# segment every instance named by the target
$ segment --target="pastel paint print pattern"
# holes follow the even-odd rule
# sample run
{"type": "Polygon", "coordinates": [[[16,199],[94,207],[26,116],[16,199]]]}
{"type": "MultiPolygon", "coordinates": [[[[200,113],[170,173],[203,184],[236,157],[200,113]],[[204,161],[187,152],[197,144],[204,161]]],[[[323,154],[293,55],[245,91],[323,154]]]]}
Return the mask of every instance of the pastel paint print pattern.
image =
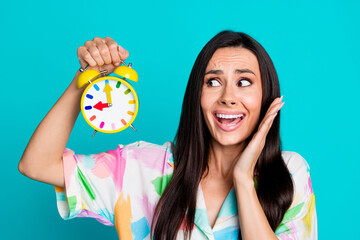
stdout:
{"type": "Polygon", "coordinates": [[[132,239],[131,222],[132,218],[131,207],[130,195],[126,195],[126,200],[122,191],[116,203],[115,208],[115,226],[117,230],[119,238],[120,239],[132,239]]]}
{"type": "Polygon", "coordinates": [[[215,239],[218,240],[236,239],[238,238],[239,232],[239,228],[232,226],[234,227],[228,227],[221,230],[215,233],[214,234],[215,239]]]}
{"type": "Polygon", "coordinates": [[[151,181],[151,182],[154,186],[156,192],[160,195],[163,193],[167,185],[170,181],[172,177],[172,174],[168,174],[170,175],[164,175],[166,176],[159,177],[151,181]]]}
{"type": "MultiPolygon", "coordinates": [[[[55,187],[58,208],[61,218],[70,219],[76,217],[86,217],[93,218],[103,224],[116,227],[119,239],[150,239],[150,228],[155,208],[166,187],[171,180],[174,170],[174,161],[171,150],[172,146],[171,142],[160,145],[139,141],[132,144],[120,145],[114,150],[96,154],[84,155],[79,155],[68,149],[64,151],[63,160],[65,183],[65,188],[55,187]]],[[[287,240],[294,239],[317,240],[317,220],[315,202],[315,196],[311,185],[310,168],[306,161],[299,154],[292,152],[282,152],[283,159],[288,168],[294,183],[294,196],[292,204],[285,214],[282,221],[274,233],[278,239],[287,240]]],[[[209,222],[203,193],[200,184],[197,192],[195,222],[191,237],[192,240],[211,239],[237,239],[239,232],[239,224],[237,203],[235,189],[232,189],[222,205],[213,229],[209,222]]],[[[176,239],[183,239],[184,226],[182,223],[176,239]]]]}
{"type": "Polygon", "coordinates": [[[101,153],[93,155],[94,160],[95,162],[95,166],[92,170],[92,171],[96,177],[97,176],[100,178],[105,178],[111,176],[119,193],[122,189],[124,172],[125,170],[126,160],[121,154],[122,150],[118,148],[117,150],[110,150],[105,153],[101,153]]]}
{"type": "Polygon", "coordinates": [[[151,203],[148,196],[146,195],[144,195],[142,199],[138,198],[138,206],[139,204],[142,209],[141,209],[145,217],[148,222],[149,223],[153,222],[152,221],[153,216],[156,206],[155,204],[151,203]]]}
{"type": "Polygon", "coordinates": [[[283,240],[294,239],[309,239],[313,240],[318,238],[317,229],[317,216],[315,206],[315,196],[311,185],[310,172],[310,168],[307,162],[299,154],[295,153],[289,154],[291,152],[283,152],[283,157],[290,171],[294,185],[295,190],[294,199],[292,204],[285,214],[281,223],[275,232],[278,238],[283,240]],[[290,170],[294,169],[294,171],[290,170]]]}
{"type": "Polygon", "coordinates": [[[131,158],[137,159],[142,162],[143,165],[147,167],[152,169],[157,170],[161,173],[165,172],[167,168],[173,167],[169,164],[165,164],[164,166],[164,162],[158,161],[150,161],[154,158],[148,158],[148,156],[153,156],[156,158],[163,158],[167,163],[173,155],[165,151],[161,148],[137,148],[139,149],[134,149],[131,153],[131,158]]]}
{"type": "Polygon", "coordinates": [[[132,233],[133,237],[134,240],[141,240],[146,238],[150,233],[150,228],[147,220],[145,217],[131,224],[131,228],[133,229],[132,233]]]}

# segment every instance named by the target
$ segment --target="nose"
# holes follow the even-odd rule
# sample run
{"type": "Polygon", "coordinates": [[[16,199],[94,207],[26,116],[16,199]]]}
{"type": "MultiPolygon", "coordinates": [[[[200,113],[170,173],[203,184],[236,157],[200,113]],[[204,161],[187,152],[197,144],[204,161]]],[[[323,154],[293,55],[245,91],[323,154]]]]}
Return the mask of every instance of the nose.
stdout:
{"type": "Polygon", "coordinates": [[[233,106],[231,105],[236,105],[236,98],[234,94],[234,91],[231,86],[226,86],[228,87],[224,88],[223,92],[219,100],[219,103],[224,105],[233,106]]]}

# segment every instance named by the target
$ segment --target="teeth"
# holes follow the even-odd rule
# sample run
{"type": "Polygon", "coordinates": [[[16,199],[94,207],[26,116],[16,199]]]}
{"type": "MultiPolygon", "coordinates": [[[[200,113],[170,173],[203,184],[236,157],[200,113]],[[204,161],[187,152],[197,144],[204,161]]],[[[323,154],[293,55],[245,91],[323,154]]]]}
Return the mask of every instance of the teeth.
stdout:
{"type": "Polygon", "coordinates": [[[232,115],[218,114],[215,115],[219,118],[221,118],[230,119],[242,117],[244,116],[244,114],[232,115]]]}

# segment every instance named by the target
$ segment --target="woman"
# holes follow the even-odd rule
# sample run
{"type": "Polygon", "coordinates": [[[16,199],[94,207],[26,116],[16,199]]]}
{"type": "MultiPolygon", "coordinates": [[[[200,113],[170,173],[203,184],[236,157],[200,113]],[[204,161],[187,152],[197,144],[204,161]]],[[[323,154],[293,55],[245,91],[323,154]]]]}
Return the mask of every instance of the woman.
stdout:
{"type": "MultiPolygon", "coordinates": [[[[161,146],[143,142],[134,143],[96,155],[76,155],[65,147],[79,111],[79,102],[82,91],[76,88],[77,73],[72,83],[41,123],[32,137],[19,164],[19,171],[27,176],[56,186],[59,211],[63,218],[82,217],[93,217],[104,224],[116,226],[120,239],[147,239],[151,236],[155,239],[279,239],[317,239],[317,225],[314,197],[311,186],[309,167],[301,156],[292,152],[281,152],[279,130],[280,120],[279,111],[283,105],[276,72],[269,56],[259,43],[246,34],[225,31],[218,34],[206,44],[198,56],[191,73],[185,94],[179,127],[173,144],[168,142],[161,146]]],[[[110,38],[96,38],[78,49],[79,62],[83,68],[88,64],[92,67],[110,72],[119,65],[120,59],[124,60],[130,55],[110,38]]]]}

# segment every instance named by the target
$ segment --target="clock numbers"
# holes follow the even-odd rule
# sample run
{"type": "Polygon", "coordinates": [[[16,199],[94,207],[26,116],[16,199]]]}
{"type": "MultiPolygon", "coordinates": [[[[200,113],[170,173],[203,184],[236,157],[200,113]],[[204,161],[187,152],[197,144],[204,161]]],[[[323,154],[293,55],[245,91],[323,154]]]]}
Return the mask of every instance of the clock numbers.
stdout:
{"type": "Polygon", "coordinates": [[[96,91],[99,91],[100,89],[97,84],[94,84],[94,87],[96,91]]]}
{"type": "Polygon", "coordinates": [[[86,120],[95,130],[103,132],[115,132],[124,129],[125,126],[132,123],[137,112],[137,100],[136,95],[126,83],[113,79],[108,79],[97,81],[87,88],[82,100],[82,112],[86,120]]]}

